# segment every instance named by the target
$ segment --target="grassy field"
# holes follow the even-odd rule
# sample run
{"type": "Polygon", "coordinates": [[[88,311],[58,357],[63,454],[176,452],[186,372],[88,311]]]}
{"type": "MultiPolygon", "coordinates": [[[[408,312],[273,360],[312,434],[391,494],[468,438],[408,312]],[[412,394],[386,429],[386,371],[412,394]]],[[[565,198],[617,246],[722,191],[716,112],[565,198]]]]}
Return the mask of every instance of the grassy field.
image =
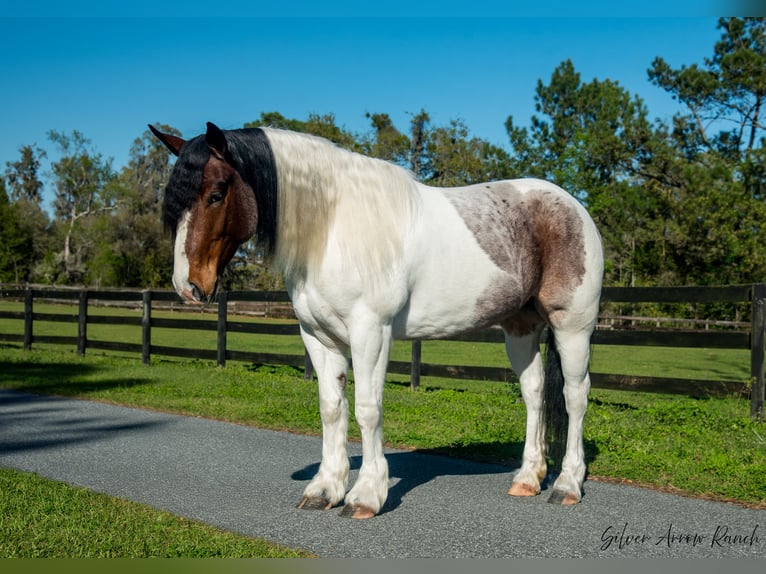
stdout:
{"type": "MultiPolygon", "coordinates": [[[[750,420],[748,400],[735,398],[699,399],[668,395],[592,390],[584,435],[590,479],[628,482],[690,495],[726,500],[766,509],[766,426],[750,420]]],[[[153,357],[151,366],[142,365],[138,357],[91,351],[83,358],[67,347],[36,345],[33,352],[24,352],[15,344],[0,344],[0,386],[36,393],[64,395],[201,416],[262,427],[317,435],[321,432],[315,383],[304,381],[302,371],[289,367],[252,365],[230,361],[224,369],[210,362],[153,357]]],[[[410,391],[408,377],[391,375],[385,387],[384,434],[388,445],[512,465],[517,465],[523,450],[525,411],[517,384],[423,378],[419,391],[410,391]]],[[[596,372],[718,380],[747,380],[750,372],[747,351],[613,347],[595,347],[592,368],[596,372]]],[[[507,366],[502,344],[427,342],[423,346],[423,361],[433,363],[507,366]]],[[[230,348],[276,353],[302,353],[300,338],[229,334],[230,348]]],[[[158,330],[153,336],[153,344],[214,348],[215,333],[158,330]]],[[[219,552],[210,541],[151,548],[137,555],[167,555],[182,547],[193,557],[196,552],[240,556],[242,542],[225,543],[219,552]]],[[[139,328],[91,325],[88,337],[139,342],[139,328]]],[[[59,323],[35,324],[37,334],[75,334],[76,325],[59,323]]],[[[20,332],[21,321],[0,320],[0,333],[20,332]]],[[[396,345],[391,358],[407,361],[410,350],[406,343],[396,345]]],[[[57,306],[35,305],[38,312],[68,312],[57,306]]],[[[97,314],[125,314],[137,311],[98,308],[97,314]]],[[[10,523],[0,507],[0,537],[10,523]]],[[[90,555],[111,551],[106,541],[90,551],[90,555]]],[[[50,548],[55,548],[60,527],[52,527],[50,548]]],[[[349,436],[358,441],[359,431],[352,420],[349,436]]],[[[138,548],[128,540],[124,556],[138,548]]],[[[150,517],[148,527],[165,518],[150,517]]],[[[18,508],[22,516],[35,510],[18,508]]],[[[353,383],[348,392],[353,406],[353,383]]],[[[33,536],[29,529],[21,538],[33,536]]]]}
{"type": "Polygon", "coordinates": [[[10,469],[0,469],[0,558],[122,558],[145,557],[178,558],[250,557],[293,558],[310,557],[308,553],[296,551],[267,542],[230,533],[136,503],[92,492],[10,469]]]}

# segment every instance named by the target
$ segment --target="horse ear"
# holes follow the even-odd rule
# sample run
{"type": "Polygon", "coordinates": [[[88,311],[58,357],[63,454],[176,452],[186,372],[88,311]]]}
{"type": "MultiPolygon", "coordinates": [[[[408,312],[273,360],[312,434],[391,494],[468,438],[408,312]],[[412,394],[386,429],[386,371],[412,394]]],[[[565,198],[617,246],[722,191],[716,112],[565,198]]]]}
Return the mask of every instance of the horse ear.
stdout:
{"type": "Polygon", "coordinates": [[[214,124],[210,122],[207,122],[206,142],[211,152],[217,157],[222,160],[226,160],[228,156],[228,145],[224,133],[214,124]]]}
{"type": "Polygon", "coordinates": [[[173,155],[178,156],[181,148],[187,141],[175,135],[160,132],[153,125],[148,125],[151,131],[170,151],[173,155]]]}

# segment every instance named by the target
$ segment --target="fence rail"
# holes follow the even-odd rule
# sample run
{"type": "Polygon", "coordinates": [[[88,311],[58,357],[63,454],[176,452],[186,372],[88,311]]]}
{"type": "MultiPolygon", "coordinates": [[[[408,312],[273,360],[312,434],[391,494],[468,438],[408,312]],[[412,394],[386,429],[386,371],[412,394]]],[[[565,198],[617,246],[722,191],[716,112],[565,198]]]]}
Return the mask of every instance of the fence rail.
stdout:
{"type": "MultiPolygon", "coordinates": [[[[0,318],[24,320],[24,335],[0,333],[0,341],[22,342],[26,350],[34,343],[51,343],[77,346],[77,352],[84,355],[87,349],[140,353],[144,363],[150,363],[152,355],[158,355],[215,360],[221,367],[229,360],[304,367],[307,379],[314,375],[308,355],[258,353],[230,349],[227,345],[227,333],[232,332],[279,336],[300,334],[297,325],[268,325],[229,320],[228,303],[236,302],[290,303],[286,292],[236,291],[220,293],[216,319],[167,319],[152,316],[153,304],[160,302],[179,302],[177,294],[167,291],[108,291],[28,288],[0,290],[0,298],[24,300],[24,312],[0,311],[0,318]],[[152,345],[152,330],[157,328],[217,331],[216,350],[152,345]],[[87,335],[88,324],[132,325],[141,327],[141,342],[128,342],[90,340],[87,335]],[[112,317],[89,314],[89,304],[95,301],[132,302],[142,307],[142,317],[112,317]],[[34,321],[77,322],[77,337],[34,335],[34,321]],[[77,316],[34,312],[34,299],[77,301],[77,316]]],[[[697,396],[738,394],[751,397],[751,416],[762,419],[764,411],[764,359],[766,343],[766,283],[740,286],[713,287],[635,288],[605,288],[602,294],[602,303],[750,303],[752,310],[749,327],[746,331],[717,330],[693,331],[640,329],[618,330],[597,330],[592,337],[593,345],[627,345],[745,349],[750,351],[751,382],[733,381],[708,381],[591,373],[592,385],[598,388],[681,394],[697,396]]],[[[421,376],[502,381],[514,380],[514,376],[509,368],[430,364],[422,362],[420,341],[413,341],[411,362],[390,361],[389,373],[410,374],[412,386],[418,386],[421,376]]],[[[500,328],[490,328],[447,339],[468,342],[502,342],[503,336],[500,328]]]]}

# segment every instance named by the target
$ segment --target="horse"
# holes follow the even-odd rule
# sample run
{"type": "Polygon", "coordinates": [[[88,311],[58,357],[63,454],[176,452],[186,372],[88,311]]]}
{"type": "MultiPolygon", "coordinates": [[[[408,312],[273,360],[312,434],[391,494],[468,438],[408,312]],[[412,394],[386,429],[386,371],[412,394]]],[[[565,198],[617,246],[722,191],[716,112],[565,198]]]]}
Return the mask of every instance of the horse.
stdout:
{"type": "Polygon", "coordinates": [[[508,359],[518,377],[527,412],[526,433],[521,466],[512,479],[508,495],[526,497],[538,495],[548,470],[549,442],[545,430],[552,431],[551,446],[563,449],[563,459],[548,502],[571,506],[581,501],[586,468],[582,434],[590,384],[588,368],[591,336],[597,320],[603,272],[603,245],[593,220],[578,200],[552,183],[537,179],[516,179],[449,188],[427,187],[398,165],[352,152],[319,137],[265,127],[223,131],[209,122],[205,133],[188,140],[148,127],[177,159],[165,189],[162,218],[174,237],[173,285],[182,299],[199,304],[213,300],[219,277],[241,244],[254,237],[261,242],[284,277],[305,346],[317,374],[322,435],[321,464],[306,487],[297,508],[326,510],[341,506],[340,515],[364,520],[380,514],[388,493],[388,466],[383,451],[382,418],[383,391],[392,339],[432,340],[498,324],[503,328],[508,359]],[[361,432],[363,456],[357,480],[350,491],[347,447],[348,401],[345,394],[350,354],[353,359],[355,414],[361,432]],[[547,324],[549,333],[545,366],[541,354],[541,333],[547,324]]]}

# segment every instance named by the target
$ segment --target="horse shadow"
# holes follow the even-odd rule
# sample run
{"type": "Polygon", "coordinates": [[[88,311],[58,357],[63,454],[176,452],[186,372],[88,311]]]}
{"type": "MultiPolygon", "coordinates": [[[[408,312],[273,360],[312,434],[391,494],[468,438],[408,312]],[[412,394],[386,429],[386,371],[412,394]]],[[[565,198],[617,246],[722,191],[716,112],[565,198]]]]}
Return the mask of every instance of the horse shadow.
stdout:
{"type": "MultiPolygon", "coordinates": [[[[521,465],[520,460],[505,460],[501,463],[480,461],[443,455],[437,450],[419,450],[404,452],[399,451],[386,453],[389,469],[389,479],[399,479],[389,488],[388,497],[379,514],[384,514],[398,508],[407,494],[417,488],[443,476],[478,476],[492,474],[507,475],[507,487],[510,487],[513,477],[521,465]]],[[[296,481],[308,481],[319,471],[319,462],[306,466],[294,472],[290,477],[296,481]]],[[[597,448],[591,441],[585,441],[586,465],[597,455],[597,448]]],[[[551,487],[558,474],[556,470],[551,470],[541,484],[543,493],[551,487]]],[[[349,459],[351,472],[357,471],[361,468],[362,459],[361,455],[351,455],[349,459]]],[[[460,452],[480,451],[493,445],[474,444],[466,447],[456,454],[460,457],[460,452]]],[[[507,444],[512,451],[523,452],[524,442],[507,444]]]]}

